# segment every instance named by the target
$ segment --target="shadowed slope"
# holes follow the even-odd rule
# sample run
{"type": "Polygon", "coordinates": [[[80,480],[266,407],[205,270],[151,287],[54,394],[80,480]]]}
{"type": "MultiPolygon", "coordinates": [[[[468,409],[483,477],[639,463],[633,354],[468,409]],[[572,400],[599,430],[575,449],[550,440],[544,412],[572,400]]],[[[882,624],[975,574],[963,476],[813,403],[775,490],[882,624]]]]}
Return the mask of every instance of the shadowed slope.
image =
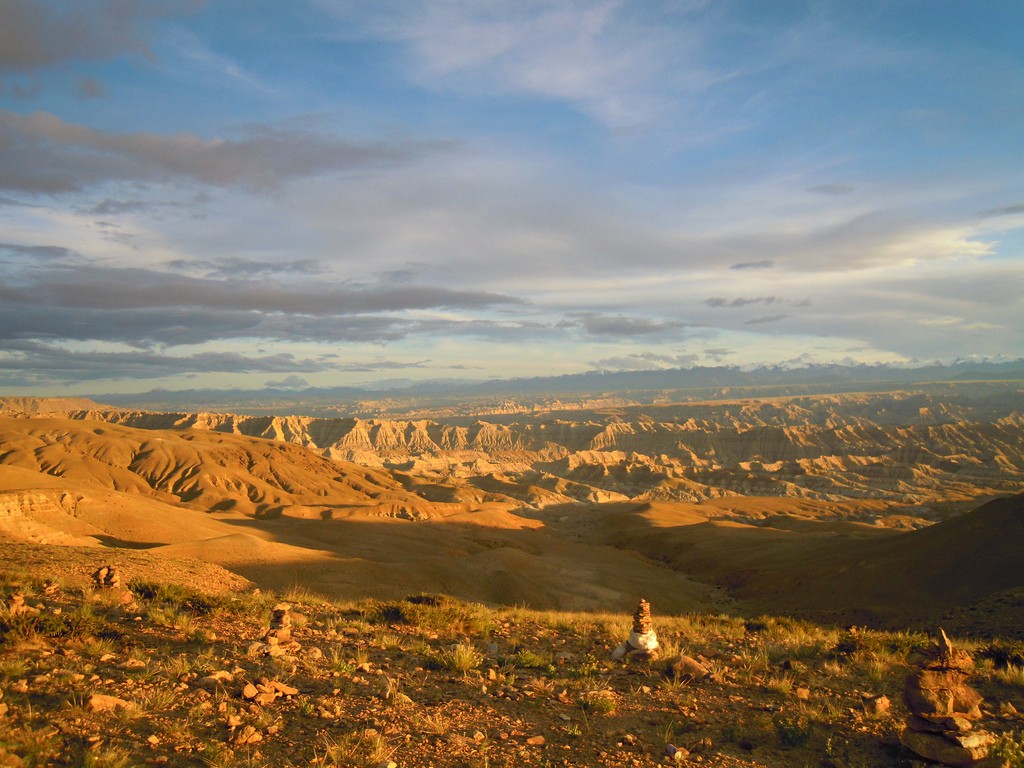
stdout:
{"type": "MultiPolygon", "coordinates": [[[[927,626],[941,620],[961,631],[988,634],[994,629],[1024,636],[1024,610],[1008,624],[995,605],[989,613],[971,609],[973,605],[1024,588],[1024,563],[1020,542],[1024,540],[1024,494],[992,501],[970,512],[916,531],[902,532],[852,521],[803,519],[796,525],[794,515],[766,516],[757,525],[729,520],[703,520],[673,509],[672,505],[634,507],[609,513],[591,535],[592,540],[613,541],[688,574],[696,574],[723,585],[752,610],[808,616],[822,621],[879,626],[927,626]]],[[[749,499],[731,502],[736,506],[763,504],[768,500],[749,499]]]]}

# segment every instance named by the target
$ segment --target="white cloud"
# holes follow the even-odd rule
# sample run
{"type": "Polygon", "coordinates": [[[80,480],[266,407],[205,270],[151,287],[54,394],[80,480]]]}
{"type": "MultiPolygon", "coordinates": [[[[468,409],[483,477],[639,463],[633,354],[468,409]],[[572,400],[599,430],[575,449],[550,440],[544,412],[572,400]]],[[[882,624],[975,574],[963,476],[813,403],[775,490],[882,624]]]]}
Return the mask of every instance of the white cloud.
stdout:
{"type": "Polygon", "coordinates": [[[670,108],[673,97],[705,88],[721,77],[702,68],[695,53],[702,41],[684,25],[664,24],[661,15],[683,16],[688,10],[703,8],[705,2],[658,3],[641,8],[624,0],[498,0],[482,3],[459,0],[401,0],[397,2],[341,3],[325,1],[319,4],[366,35],[405,42],[411,50],[410,76],[426,85],[440,89],[453,88],[479,94],[494,92],[524,94],[570,103],[613,129],[626,129],[649,123],[670,108]],[[664,93],[666,83],[676,92],[670,96],[664,93]]]}

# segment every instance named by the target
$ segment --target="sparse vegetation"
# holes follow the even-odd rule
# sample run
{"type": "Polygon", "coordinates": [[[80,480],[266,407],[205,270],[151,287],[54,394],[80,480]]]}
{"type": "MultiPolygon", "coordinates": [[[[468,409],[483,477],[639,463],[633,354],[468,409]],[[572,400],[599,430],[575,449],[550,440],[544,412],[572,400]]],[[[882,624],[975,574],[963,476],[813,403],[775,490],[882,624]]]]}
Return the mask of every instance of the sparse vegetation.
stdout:
{"type": "Polygon", "coordinates": [[[1003,759],[1010,768],[1024,768],[1024,731],[1006,732],[999,736],[991,749],[990,754],[994,757],[1003,759]]]}
{"type": "MultiPolygon", "coordinates": [[[[418,596],[402,601],[334,602],[293,587],[287,595],[304,620],[290,624],[297,648],[273,658],[258,650],[271,605],[282,598],[273,594],[218,596],[150,581],[131,584],[138,606],[126,612],[117,601],[96,600],[88,591],[65,590],[55,597],[36,597],[40,614],[0,615],[0,700],[8,709],[0,735],[0,749],[21,756],[27,765],[127,766],[165,756],[171,764],[297,768],[304,765],[376,768],[392,758],[401,765],[543,766],[555,757],[568,766],[631,766],[639,754],[658,761],[668,743],[686,749],[707,763],[730,766],[765,765],[888,765],[902,760],[890,745],[904,715],[898,708],[870,715],[862,709],[860,691],[887,692],[896,700],[905,671],[904,650],[925,639],[918,634],[861,630],[845,633],[803,622],[764,616],[754,621],[725,616],[655,616],[666,660],[681,653],[700,658],[713,673],[709,679],[674,679],[665,661],[627,665],[610,661],[610,650],[631,624],[625,616],[490,609],[440,596],[418,596]],[[299,691],[258,704],[242,695],[246,685],[274,680],[299,691]],[[98,692],[127,702],[94,712],[92,696],[98,692]]],[[[992,700],[1024,703],[1021,667],[997,664],[997,645],[978,646],[979,674],[992,700]]],[[[1003,728],[995,750],[1014,766],[1023,766],[1020,730],[1003,728]]]]}

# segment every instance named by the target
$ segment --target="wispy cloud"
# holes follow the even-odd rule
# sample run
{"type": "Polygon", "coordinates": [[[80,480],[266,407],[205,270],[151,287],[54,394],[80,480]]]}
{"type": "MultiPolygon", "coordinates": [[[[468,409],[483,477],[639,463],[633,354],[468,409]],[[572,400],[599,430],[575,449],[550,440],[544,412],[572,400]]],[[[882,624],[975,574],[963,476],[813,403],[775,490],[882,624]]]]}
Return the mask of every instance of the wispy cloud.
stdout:
{"type": "Polygon", "coordinates": [[[351,286],[317,280],[311,264],[277,264],[235,259],[207,264],[207,276],[195,277],[162,271],[98,266],[84,261],[65,248],[0,246],[0,250],[31,261],[16,263],[0,304],[0,339],[50,339],[114,341],[144,346],[151,344],[197,344],[214,339],[247,338],[331,341],[383,341],[402,337],[423,324],[401,314],[418,310],[445,309],[479,310],[522,303],[518,298],[488,292],[461,290],[412,283],[351,286]],[[267,278],[291,269],[299,278],[286,283],[267,278]],[[44,270],[37,268],[37,258],[63,261],[44,270]]]}
{"type": "Polygon", "coordinates": [[[844,184],[833,183],[818,185],[810,188],[810,191],[819,194],[829,196],[835,196],[848,195],[854,191],[854,187],[844,184]]]}
{"type": "Polygon", "coordinates": [[[198,273],[204,277],[223,278],[242,276],[246,279],[250,279],[278,275],[314,275],[323,273],[324,269],[321,263],[314,259],[291,259],[276,261],[269,261],[235,257],[227,257],[220,259],[177,259],[167,262],[165,266],[176,271],[198,273]]]}
{"type": "Polygon", "coordinates": [[[273,190],[296,178],[406,163],[423,154],[436,152],[448,146],[434,142],[353,142],[327,135],[263,126],[250,126],[245,134],[235,138],[204,139],[190,134],[166,135],[143,132],[122,133],[97,130],[84,125],[67,122],[52,113],[40,112],[24,115],[0,109],[0,188],[33,193],[61,193],[118,180],[150,182],[180,179],[217,187],[237,187],[258,191],[273,190]]]}
{"type": "Polygon", "coordinates": [[[730,265],[730,269],[735,270],[753,270],[770,269],[774,268],[775,264],[774,260],[767,259],[765,260],[742,262],[730,265]]]}
{"type": "Polygon", "coordinates": [[[207,352],[178,356],[149,351],[110,352],[70,350],[53,344],[38,342],[7,342],[0,354],[0,384],[9,386],[48,385],[71,380],[102,380],[115,378],[154,379],[190,373],[263,373],[314,372],[331,368],[330,364],[320,360],[298,359],[287,353],[262,356],[251,356],[230,352],[207,352]]]}
{"type": "Polygon", "coordinates": [[[650,352],[641,352],[591,361],[590,365],[593,369],[607,371],[632,371],[680,368],[693,365],[701,360],[701,355],[694,353],[668,354],[662,354],[650,352]]]}
{"type": "Polygon", "coordinates": [[[596,336],[619,336],[623,337],[644,336],[674,331],[687,327],[687,323],[674,320],[655,320],[644,317],[617,315],[610,315],[592,312],[584,313],[569,313],[570,323],[582,327],[588,334],[596,336]]]}
{"type": "Polygon", "coordinates": [[[501,0],[483,4],[441,0],[392,0],[371,4],[320,2],[321,6],[364,34],[406,42],[412,51],[413,77],[436,88],[456,88],[482,94],[492,92],[523,94],[569,103],[614,129],[626,129],[651,122],[672,105],[672,96],[702,90],[721,76],[702,67],[695,50],[702,41],[683,24],[665,25],[665,17],[684,18],[689,11],[704,9],[706,2],[692,0],[667,4],[656,3],[651,14],[624,0],[501,0]],[[664,89],[669,82],[677,92],[667,97],[664,89]]]}
{"type": "Polygon", "coordinates": [[[743,325],[758,325],[777,322],[786,319],[787,315],[781,314],[777,314],[775,315],[763,316],[747,320],[743,325]]]}
{"type": "Polygon", "coordinates": [[[4,23],[0,26],[0,72],[18,73],[31,72],[76,60],[102,61],[126,54],[152,56],[150,24],[156,20],[190,13],[203,5],[203,0],[80,0],[69,4],[58,0],[1,0],[0,11],[4,23]]]}
{"type": "Polygon", "coordinates": [[[701,303],[711,307],[718,308],[724,307],[733,308],[740,307],[752,304],[774,304],[784,301],[780,298],[775,296],[768,296],[764,297],[738,297],[730,300],[722,297],[713,297],[706,299],[701,303]]]}
{"type": "Polygon", "coordinates": [[[995,217],[1021,215],[1024,214],[1024,204],[1014,204],[985,210],[976,214],[981,218],[991,218],[995,217]]]}

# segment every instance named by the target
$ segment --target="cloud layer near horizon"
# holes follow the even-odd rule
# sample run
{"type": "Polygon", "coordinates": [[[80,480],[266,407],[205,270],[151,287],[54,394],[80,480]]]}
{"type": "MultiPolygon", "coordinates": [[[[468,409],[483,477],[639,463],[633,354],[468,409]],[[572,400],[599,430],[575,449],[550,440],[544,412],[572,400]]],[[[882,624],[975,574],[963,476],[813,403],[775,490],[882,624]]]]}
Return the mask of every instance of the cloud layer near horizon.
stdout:
{"type": "Polygon", "coordinates": [[[88,0],[80,4],[0,0],[0,267],[0,386],[35,391],[165,386],[359,383],[396,369],[411,378],[505,376],[796,360],[899,361],[1022,354],[1024,187],[1010,160],[1021,155],[1024,78],[1021,50],[999,33],[1024,12],[1003,6],[924,27],[915,10],[879,4],[863,15],[831,1],[808,6],[596,0],[460,3],[436,0],[367,4],[328,0],[256,4],[244,24],[228,24],[222,3],[88,0]]]}

